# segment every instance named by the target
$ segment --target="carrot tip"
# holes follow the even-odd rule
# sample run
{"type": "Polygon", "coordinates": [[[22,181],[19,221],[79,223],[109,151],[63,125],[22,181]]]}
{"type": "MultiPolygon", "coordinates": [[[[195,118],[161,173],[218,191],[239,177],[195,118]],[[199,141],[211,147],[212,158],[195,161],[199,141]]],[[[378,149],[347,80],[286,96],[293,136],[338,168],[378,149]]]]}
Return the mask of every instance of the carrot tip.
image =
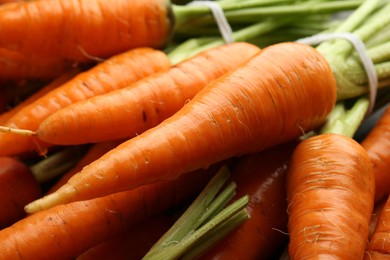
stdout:
{"type": "Polygon", "coordinates": [[[25,206],[24,209],[26,213],[35,213],[39,211],[45,210],[60,204],[70,202],[72,198],[77,194],[76,190],[72,185],[66,184],[59,189],[55,192],[45,196],[30,203],[25,206]]]}
{"type": "Polygon", "coordinates": [[[28,136],[32,136],[36,135],[36,132],[30,130],[24,129],[20,129],[3,126],[0,126],[0,132],[15,134],[19,135],[28,136]]]}

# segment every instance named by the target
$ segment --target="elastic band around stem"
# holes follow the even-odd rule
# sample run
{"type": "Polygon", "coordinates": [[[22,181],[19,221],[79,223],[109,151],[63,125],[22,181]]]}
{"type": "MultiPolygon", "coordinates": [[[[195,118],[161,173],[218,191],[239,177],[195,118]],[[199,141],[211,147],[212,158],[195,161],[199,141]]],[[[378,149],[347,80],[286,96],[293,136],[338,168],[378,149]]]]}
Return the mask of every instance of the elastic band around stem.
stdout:
{"type": "Polygon", "coordinates": [[[193,1],[187,4],[190,5],[205,6],[209,7],[213,15],[218,26],[220,32],[225,42],[226,43],[230,43],[234,42],[232,29],[227,20],[222,8],[221,7],[217,2],[207,1],[193,1]]]}
{"type": "Polygon", "coordinates": [[[356,35],[352,33],[330,33],[328,34],[320,34],[300,39],[296,41],[302,43],[311,45],[318,44],[324,41],[338,38],[342,38],[348,40],[353,46],[357,52],[367,75],[369,86],[369,106],[366,115],[368,115],[372,113],[374,106],[377,93],[378,83],[378,78],[373,61],[369,57],[365,45],[361,39],[356,35]]]}

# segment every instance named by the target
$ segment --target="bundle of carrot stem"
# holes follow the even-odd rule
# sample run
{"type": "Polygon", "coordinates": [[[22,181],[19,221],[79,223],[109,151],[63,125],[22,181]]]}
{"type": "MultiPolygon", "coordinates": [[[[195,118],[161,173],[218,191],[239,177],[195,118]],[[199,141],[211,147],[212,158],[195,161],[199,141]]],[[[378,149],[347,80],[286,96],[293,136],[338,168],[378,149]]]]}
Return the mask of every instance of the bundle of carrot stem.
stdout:
{"type": "MultiPolygon", "coordinates": [[[[59,212],[73,211],[70,226],[80,228],[80,223],[72,223],[79,212],[88,215],[90,206],[98,208],[100,203],[110,207],[98,213],[104,217],[104,212],[125,214],[135,226],[141,217],[176,206],[169,204],[150,210],[142,202],[155,204],[161,194],[144,196],[153,193],[153,187],[176,185],[180,179],[224,160],[261,151],[298,138],[303,139],[292,156],[287,185],[290,242],[289,251],[291,259],[323,254],[336,254],[329,245],[347,249],[349,244],[357,245],[354,251],[344,250],[339,256],[354,259],[360,258],[365,250],[370,214],[377,198],[390,191],[382,187],[378,195],[375,186],[378,181],[372,172],[369,155],[352,137],[368,112],[374,112],[378,106],[370,107],[375,101],[389,102],[384,96],[369,98],[368,78],[359,57],[350,43],[344,39],[327,41],[313,47],[291,41],[318,33],[351,33],[361,39],[374,66],[380,88],[385,91],[390,84],[389,17],[390,5],[389,1],[292,1],[286,0],[252,1],[224,0],[218,1],[233,29],[233,39],[237,42],[249,42],[243,47],[254,51],[226,71],[221,70],[211,78],[204,77],[211,70],[206,67],[205,75],[186,64],[188,60],[211,59],[207,51],[228,46],[220,36],[208,7],[193,5],[177,5],[162,1],[150,1],[159,12],[141,29],[131,30],[132,25],[120,11],[129,11],[123,6],[142,7],[145,1],[126,1],[116,7],[107,5],[107,13],[117,16],[109,25],[119,29],[112,36],[98,17],[105,10],[94,7],[95,2],[102,7],[105,1],[87,1],[72,17],[96,15],[96,19],[82,27],[73,20],[69,24],[58,18],[64,10],[70,10],[76,2],[38,0],[0,5],[0,18],[13,26],[0,26],[0,33],[11,37],[0,37],[0,51],[16,59],[10,61],[14,66],[18,62],[29,65],[39,61],[41,66],[7,75],[22,77],[52,78],[78,63],[109,61],[112,56],[140,47],[164,48],[172,66],[125,85],[126,91],[148,97],[155,104],[145,103],[139,116],[147,124],[152,117],[150,113],[165,114],[164,105],[175,101],[159,101],[156,96],[157,90],[151,90],[152,94],[144,94],[145,82],[160,81],[159,75],[173,74],[181,69],[184,75],[208,81],[189,97],[183,95],[173,113],[158,119],[152,119],[154,123],[116,147],[99,156],[71,175],[67,183],[43,197],[28,204],[25,209],[32,215],[0,231],[0,256],[8,259],[20,255],[29,258],[29,251],[17,239],[30,231],[29,226],[42,227],[59,212]],[[59,44],[50,37],[39,39],[30,45],[26,28],[18,28],[12,14],[23,13],[26,20],[33,10],[43,10],[52,6],[52,34],[59,28],[71,36],[74,31],[84,32],[101,25],[94,35],[70,37],[59,44]],[[324,207],[316,210],[298,195],[313,190],[323,193],[324,207]],[[329,23],[328,14],[348,10],[355,10],[346,20],[329,23]],[[359,221],[332,226],[334,216],[327,212],[359,221]],[[128,200],[135,212],[143,207],[145,211],[137,215],[111,204],[124,204],[128,200]],[[49,66],[54,74],[30,74],[34,71],[45,71],[49,66]],[[334,241],[349,232],[350,238],[338,242],[334,241]],[[57,26],[57,22],[67,26],[78,26],[78,30],[57,26]],[[341,188],[349,191],[347,195],[334,192],[341,188]],[[360,195],[360,202],[353,204],[352,199],[360,195]],[[135,37],[137,41],[128,41],[129,33],[135,37]],[[341,151],[336,159],[332,155],[337,149],[341,151]],[[344,201],[341,206],[328,200],[344,201]],[[322,189],[325,180],[329,182],[329,186],[322,189]],[[309,168],[313,173],[302,176],[309,168]],[[104,49],[97,48],[102,40],[104,49]],[[104,37],[99,36],[99,30],[105,33],[104,37]],[[281,32],[289,33],[279,38],[281,32]],[[137,194],[125,199],[127,194],[137,194]],[[320,165],[314,163],[320,157],[320,165]],[[324,175],[316,176],[316,170],[324,175]],[[313,214],[306,217],[302,212],[313,214]]],[[[250,216],[245,209],[248,197],[238,201],[240,205],[229,213],[234,206],[223,209],[233,195],[234,184],[213,212],[219,224],[208,219],[207,210],[187,213],[179,221],[179,228],[164,236],[167,240],[153,247],[144,259],[185,257],[192,258],[212,246],[206,240],[216,242],[250,216]],[[186,226],[189,217],[195,221],[186,226]],[[194,249],[191,243],[199,247],[194,249]]],[[[85,244],[80,243],[73,249],[69,238],[78,232],[61,226],[59,221],[54,224],[65,238],[62,251],[73,257],[120,232],[117,222],[112,233],[104,228],[91,237],[85,234],[85,244]]],[[[85,99],[84,105],[102,102],[106,96],[124,96],[120,89],[85,99]]],[[[43,29],[43,15],[34,17],[34,31],[43,29]]],[[[43,131],[32,129],[36,144],[43,131]]],[[[44,176],[38,162],[32,169],[37,169],[36,176],[44,176]]],[[[90,117],[83,115],[81,110],[74,123],[90,117]]],[[[48,238],[40,246],[47,247],[54,241],[48,238]]],[[[86,222],[87,228],[99,222],[91,219],[86,222]]],[[[119,102],[109,99],[110,105],[119,107],[119,102]]],[[[109,111],[108,120],[120,111],[109,111]]],[[[41,258],[53,259],[54,255],[47,254],[41,258]]],[[[212,195],[199,203],[209,203],[212,195]]],[[[70,165],[65,170],[58,166],[60,172],[68,172],[70,165]]],[[[146,100],[133,100],[139,105],[146,100]]],[[[51,122],[44,125],[50,131],[51,122]]],[[[62,157],[64,163],[69,163],[69,159],[62,157]]],[[[139,12],[140,21],[145,13],[139,12]]],[[[57,107],[59,113],[66,109],[57,107]]],[[[34,254],[42,250],[33,249],[34,254]]]]}

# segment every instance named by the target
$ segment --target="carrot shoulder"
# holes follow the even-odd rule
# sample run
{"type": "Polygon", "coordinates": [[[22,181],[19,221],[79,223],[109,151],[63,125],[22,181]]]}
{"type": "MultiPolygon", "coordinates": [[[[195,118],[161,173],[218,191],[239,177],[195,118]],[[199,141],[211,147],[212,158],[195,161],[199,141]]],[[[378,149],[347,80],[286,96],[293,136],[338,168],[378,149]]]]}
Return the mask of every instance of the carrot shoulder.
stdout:
{"type": "Polygon", "coordinates": [[[367,151],[372,163],[375,174],[375,180],[376,184],[375,189],[375,200],[378,201],[386,196],[390,193],[390,107],[388,107],[381,116],[374,126],[368,133],[361,143],[361,144],[367,151]]]}
{"type": "Polygon", "coordinates": [[[91,61],[91,57],[106,58],[136,47],[145,47],[162,48],[170,38],[172,23],[169,2],[165,0],[146,1],[142,0],[119,0],[112,2],[101,0],[80,1],[72,0],[67,1],[61,0],[42,0],[38,1],[21,1],[0,6],[0,47],[9,49],[37,59],[41,58],[56,57],[65,61],[75,61],[80,62],[91,61]],[[37,37],[37,35],[45,35],[45,37],[37,37]]]}
{"type": "Polygon", "coordinates": [[[367,152],[354,139],[336,134],[322,134],[305,140],[298,145],[291,158],[287,180],[288,212],[289,216],[288,231],[290,235],[289,254],[291,259],[362,259],[367,244],[370,219],[374,204],[374,192],[375,188],[374,175],[367,152]]]}
{"type": "Polygon", "coordinates": [[[0,231],[0,259],[39,259],[43,260],[62,259],[66,260],[72,259],[92,247],[106,240],[139,223],[146,218],[175,206],[187,200],[201,190],[207,183],[220,166],[216,165],[208,169],[190,173],[172,181],[160,182],[145,186],[132,190],[118,193],[95,199],[66,204],[33,214],[9,227],[0,231]]]}
{"type": "Polygon", "coordinates": [[[156,125],[176,112],[198,92],[210,82],[215,79],[233,69],[260,50],[257,46],[242,42],[238,42],[209,49],[172,67],[166,71],[155,73],[126,87],[73,104],[58,111],[44,120],[36,132],[38,138],[48,143],[59,144],[75,144],[104,141],[122,138],[130,138],[156,125]]]}
{"type": "Polygon", "coordinates": [[[236,69],[215,80],[203,89],[189,102],[175,114],[158,125],[123,143],[86,167],[72,178],[56,192],[28,205],[25,210],[32,212],[66,202],[97,197],[161,180],[173,179],[185,173],[231,157],[261,150],[295,138],[305,132],[320,126],[334,106],[336,97],[336,84],[330,66],[323,56],[310,46],[296,43],[282,43],[265,48],[236,69]]]}
{"type": "MultiPolygon", "coordinates": [[[[169,59],[162,51],[144,47],[146,48],[137,48],[114,56],[86,71],[79,74],[64,84],[41,97],[19,111],[9,119],[6,125],[8,127],[35,131],[43,120],[51,114],[56,111],[75,102],[89,98],[93,96],[103,94],[116,89],[124,87],[146,76],[156,72],[168,69],[170,65],[169,59]]],[[[34,137],[30,136],[19,136],[14,134],[0,133],[0,154],[11,155],[44,149],[45,145],[34,137]],[[15,143],[19,145],[10,145],[15,143]]]]}

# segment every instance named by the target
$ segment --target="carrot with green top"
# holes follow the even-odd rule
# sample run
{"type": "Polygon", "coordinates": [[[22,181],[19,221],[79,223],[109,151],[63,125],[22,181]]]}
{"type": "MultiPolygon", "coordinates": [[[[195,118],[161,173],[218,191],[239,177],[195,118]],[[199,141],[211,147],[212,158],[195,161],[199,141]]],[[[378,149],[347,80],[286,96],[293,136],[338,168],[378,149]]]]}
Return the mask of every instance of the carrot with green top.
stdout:
{"type": "Polygon", "coordinates": [[[207,85],[189,102],[176,113],[158,125],[123,143],[84,168],[57,191],[26,206],[26,211],[33,212],[64,203],[102,196],[162,180],[174,179],[186,172],[205,167],[217,162],[231,157],[262,150],[293,139],[321,125],[334,106],[336,98],[336,84],[329,64],[320,53],[310,46],[296,43],[282,43],[265,48],[235,69],[207,85]]]}
{"type": "MultiPolygon", "coordinates": [[[[69,81],[44,95],[19,111],[9,119],[5,126],[18,129],[26,129],[35,131],[44,119],[56,111],[75,102],[89,98],[93,96],[103,94],[116,89],[124,87],[144,77],[159,71],[166,70],[171,66],[168,58],[162,51],[149,48],[136,48],[110,58],[86,71],[79,74],[69,81]]],[[[0,154],[5,155],[14,155],[34,151],[45,153],[45,149],[48,145],[31,136],[20,136],[7,133],[0,133],[0,154]],[[17,143],[18,145],[11,145],[17,143]]]]}
{"type": "Polygon", "coordinates": [[[66,145],[105,141],[109,140],[131,138],[158,124],[175,113],[209,83],[238,66],[259,51],[260,49],[254,45],[243,42],[237,42],[206,50],[173,66],[168,70],[153,74],[126,87],[73,104],[62,109],[51,115],[42,122],[36,132],[37,138],[51,144],[61,144],[66,145]]]}

